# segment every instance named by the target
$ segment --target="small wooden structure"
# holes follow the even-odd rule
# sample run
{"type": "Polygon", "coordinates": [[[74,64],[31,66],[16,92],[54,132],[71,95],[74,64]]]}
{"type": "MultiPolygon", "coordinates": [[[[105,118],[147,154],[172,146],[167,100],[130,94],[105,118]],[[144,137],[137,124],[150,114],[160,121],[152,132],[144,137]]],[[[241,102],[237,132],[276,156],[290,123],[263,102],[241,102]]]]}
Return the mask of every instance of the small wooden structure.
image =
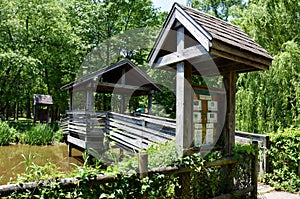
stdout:
{"type": "Polygon", "coordinates": [[[125,100],[133,96],[137,96],[148,95],[148,112],[151,113],[152,105],[152,95],[157,92],[161,92],[161,88],[155,84],[151,78],[137,67],[129,60],[126,59],[111,66],[101,69],[78,80],[62,87],[61,90],[69,90],[70,98],[69,122],[67,131],[69,135],[67,139],[69,146],[69,152],[71,152],[71,146],[78,147],[82,149],[88,149],[92,148],[98,152],[104,151],[105,147],[103,143],[105,133],[115,132],[110,137],[111,140],[120,140],[127,137],[129,141],[122,142],[122,146],[134,149],[138,145],[131,145],[127,143],[137,142],[142,139],[138,137],[125,132],[123,128],[123,132],[117,131],[118,124],[125,127],[124,125],[130,116],[125,116],[124,112],[126,107],[125,100]],[[108,113],[109,110],[95,111],[94,102],[94,93],[106,93],[119,95],[121,97],[119,113],[120,114],[124,115],[123,123],[115,121],[120,117],[115,113],[108,113]],[[80,97],[80,103],[85,106],[77,108],[74,105],[74,95],[79,92],[84,93],[80,97]]]}
{"type": "MultiPolygon", "coordinates": [[[[202,137],[202,143],[205,142],[208,126],[213,126],[211,137],[213,146],[217,141],[213,135],[216,130],[214,125],[208,124],[209,116],[204,114],[196,103],[209,106],[209,103],[223,104],[224,108],[224,124],[221,135],[223,140],[223,149],[226,154],[232,154],[232,149],[234,145],[235,136],[235,109],[236,79],[238,73],[262,70],[267,70],[271,64],[273,59],[260,45],[256,43],[245,33],[238,27],[212,16],[206,14],[194,9],[180,5],[175,3],[170,12],[148,58],[150,66],[155,69],[160,69],[169,70],[170,68],[176,71],[176,139],[177,145],[183,148],[183,152],[195,147],[194,142],[198,136],[202,137]],[[192,85],[192,76],[215,76],[220,75],[223,80],[224,100],[220,101],[215,100],[206,96],[202,96],[196,93],[195,85],[192,85]],[[203,118],[198,121],[194,121],[197,115],[203,118]],[[206,100],[203,104],[202,100],[206,100]]],[[[216,109],[210,114],[221,114],[220,109],[216,109]]],[[[208,96],[212,96],[209,87],[208,90],[208,96]]],[[[216,121],[212,123],[219,123],[216,121]]]]}
{"type": "Polygon", "coordinates": [[[36,123],[36,121],[44,122],[48,123],[49,121],[49,109],[53,104],[52,96],[48,95],[36,94],[34,94],[33,99],[33,107],[34,119],[34,123],[36,123]],[[47,109],[44,109],[45,108],[47,109]]]}

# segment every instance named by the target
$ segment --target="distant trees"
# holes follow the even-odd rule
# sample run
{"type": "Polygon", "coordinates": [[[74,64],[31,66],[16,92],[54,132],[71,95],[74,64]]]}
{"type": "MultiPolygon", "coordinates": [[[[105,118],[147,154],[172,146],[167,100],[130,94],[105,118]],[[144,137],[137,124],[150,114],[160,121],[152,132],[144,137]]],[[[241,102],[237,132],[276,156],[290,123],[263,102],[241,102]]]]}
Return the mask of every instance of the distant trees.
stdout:
{"type": "Polygon", "coordinates": [[[7,119],[13,113],[27,109],[27,116],[30,116],[30,107],[34,93],[44,93],[52,95],[55,101],[54,112],[65,109],[67,103],[65,94],[59,92],[59,87],[74,78],[74,72],[79,65],[79,56],[84,48],[79,36],[78,37],[73,31],[66,17],[64,7],[62,1],[53,1],[49,0],[41,1],[9,0],[3,0],[0,6],[0,16],[1,20],[0,27],[0,85],[0,114],[6,115],[7,119]]]}
{"type": "Polygon", "coordinates": [[[31,116],[31,107],[33,94],[36,93],[48,94],[53,96],[54,104],[52,112],[54,117],[53,119],[58,118],[59,113],[64,113],[67,108],[68,100],[67,93],[60,91],[60,87],[65,84],[75,80],[81,65],[90,51],[98,45],[104,42],[106,45],[104,50],[106,53],[102,60],[97,60],[105,65],[116,61],[111,52],[119,52],[119,56],[138,57],[141,61],[146,59],[145,53],[141,51],[126,50],[119,45],[117,49],[112,49],[117,46],[110,46],[112,43],[109,38],[131,29],[156,26],[163,22],[149,0],[125,1],[127,0],[93,1],[73,0],[69,1],[65,0],[59,1],[46,0],[40,1],[10,0],[3,0],[0,6],[0,96],[0,115],[4,115],[8,118],[19,112],[27,112],[27,117],[31,116]]]}

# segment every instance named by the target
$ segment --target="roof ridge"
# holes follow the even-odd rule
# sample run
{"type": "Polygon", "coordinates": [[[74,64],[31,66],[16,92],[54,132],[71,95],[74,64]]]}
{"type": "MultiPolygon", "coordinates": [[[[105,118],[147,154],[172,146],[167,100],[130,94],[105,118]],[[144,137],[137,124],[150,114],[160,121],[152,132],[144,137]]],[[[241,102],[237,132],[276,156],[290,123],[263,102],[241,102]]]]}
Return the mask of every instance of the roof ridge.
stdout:
{"type": "Polygon", "coordinates": [[[183,9],[189,9],[202,14],[205,15],[206,15],[219,21],[235,27],[242,31],[243,31],[240,27],[227,21],[221,19],[208,13],[204,12],[199,10],[185,5],[175,2],[174,4],[176,4],[182,8],[183,9]]]}

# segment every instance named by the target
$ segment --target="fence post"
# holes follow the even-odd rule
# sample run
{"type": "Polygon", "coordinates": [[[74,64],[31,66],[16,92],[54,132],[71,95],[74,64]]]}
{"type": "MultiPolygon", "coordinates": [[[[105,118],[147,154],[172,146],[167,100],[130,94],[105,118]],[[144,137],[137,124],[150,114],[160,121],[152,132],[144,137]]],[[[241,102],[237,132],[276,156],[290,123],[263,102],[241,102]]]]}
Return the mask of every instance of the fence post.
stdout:
{"type": "MultiPolygon", "coordinates": [[[[148,176],[148,156],[147,152],[139,152],[138,155],[138,170],[140,179],[142,179],[148,176]]],[[[147,198],[147,194],[145,191],[140,197],[140,199],[144,199],[147,198]]]]}
{"type": "Polygon", "coordinates": [[[175,192],[176,198],[182,198],[187,199],[192,198],[190,192],[190,172],[184,172],[186,173],[182,173],[178,174],[178,186],[175,187],[175,192]]]}
{"type": "Polygon", "coordinates": [[[264,156],[265,154],[265,173],[269,173],[270,171],[270,166],[269,157],[267,153],[270,148],[269,136],[266,136],[265,143],[266,141],[265,146],[266,144],[266,150],[264,156]]]}
{"type": "Polygon", "coordinates": [[[300,176],[300,160],[298,160],[298,176],[300,176]]]}
{"type": "Polygon", "coordinates": [[[255,198],[256,199],[257,197],[257,183],[258,167],[258,143],[257,141],[253,141],[252,143],[254,146],[256,150],[253,160],[251,162],[251,183],[254,188],[252,192],[251,193],[251,198],[255,198]]]}

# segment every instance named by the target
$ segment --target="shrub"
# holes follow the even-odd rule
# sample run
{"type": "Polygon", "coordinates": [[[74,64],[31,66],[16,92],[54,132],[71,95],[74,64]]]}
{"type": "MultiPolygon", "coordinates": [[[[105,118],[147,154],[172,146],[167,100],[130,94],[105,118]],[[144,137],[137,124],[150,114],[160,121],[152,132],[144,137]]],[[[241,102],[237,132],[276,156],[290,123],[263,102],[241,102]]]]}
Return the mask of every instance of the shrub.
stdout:
{"type": "Polygon", "coordinates": [[[6,122],[4,122],[0,121],[0,144],[1,146],[6,145],[7,145],[11,142],[15,140],[13,140],[15,133],[16,135],[16,130],[14,128],[10,128],[8,123],[6,122]]]}
{"type": "Polygon", "coordinates": [[[52,144],[53,138],[53,132],[52,128],[45,124],[40,124],[33,126],[29,131],[28,130],[24,136],[23,140],[20,141],[31,145],[45,145],[52,144]]]}
{"type": "Polygon", "coordinates": [[[268,152],[270,164],[270,173],[266,174],[264,178],[265,182],[271,185],[276,189],[280,190],[284,190],[294,192],[300,192],[300,177],[298,174],[298,163],[300,160],[300,128],[295,128],[291,127],[275,133],[269,134],[270,138],[270,149],[268,152]]]}

